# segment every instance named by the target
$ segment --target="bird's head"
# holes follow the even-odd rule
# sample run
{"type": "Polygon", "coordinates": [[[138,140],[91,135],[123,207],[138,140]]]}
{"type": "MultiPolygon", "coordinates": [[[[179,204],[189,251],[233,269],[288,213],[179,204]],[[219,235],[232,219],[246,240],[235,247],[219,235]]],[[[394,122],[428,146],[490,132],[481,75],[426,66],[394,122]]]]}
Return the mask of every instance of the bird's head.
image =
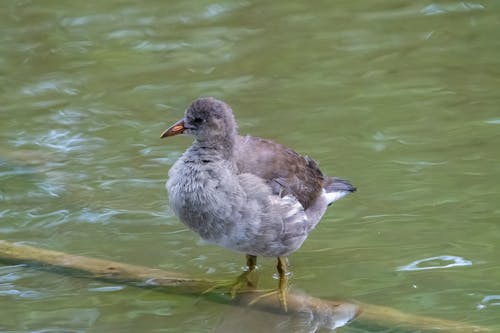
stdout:
{"type": "Polygon", "coordinates": [[[195,100],[186,110],[183,118],[172,125],[162,133],[160,137],[163,138],[183,133],[194,136],[199,141],[212,141],[232,139],[236,134],[236,125],[231,108],[226,103],[211,97],[203,97],[195,100]]]}

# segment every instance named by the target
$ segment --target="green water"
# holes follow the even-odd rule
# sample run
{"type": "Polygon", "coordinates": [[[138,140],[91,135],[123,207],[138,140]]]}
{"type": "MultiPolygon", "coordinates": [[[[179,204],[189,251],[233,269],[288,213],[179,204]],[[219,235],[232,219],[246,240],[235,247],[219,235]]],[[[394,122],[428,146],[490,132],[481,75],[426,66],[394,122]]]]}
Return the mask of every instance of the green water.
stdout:
{"type": "MultiPolygon", "coordinates": [[[[438,317],[500,329],[500,38],[500,5],[496,2],[469,2],[319,1],[314,3],[281,1],[149,1],[90,1],[81,2],[3,0],[0,6],[0,239],[71,253],[173,270],[211,278],[229,278],[241,272],[244,256],[201,242],[175,218],[169,208],[164,184],[169,167],[190,143],[188,136],[159,140],[160,132],[179,117],[193,98],[210,95],[227,101],[234,109],[241,133],[271,138],[317,160],[325,173],[348,179],[358,187],[358,192],[335,203],[300,250],[292,255],[293,288],[321,298],[350,299],[393,307],[405,312],[438,317]]],[[[0,269],[0,332],[227,332],[235,321],[240,331],[260,332],[287,326],[265,321],[260,313],[247,314],[206,300],[64,276],[25,267],[2,265],[0,269]]],[[[273,287],[274,259],[260,260],[261,283],[273,287]]],[[[338,332],[374,332],[378,330],[354,323],[338,332]]],[[[390,326],[383,332],[401,332],[390,326]]]]}

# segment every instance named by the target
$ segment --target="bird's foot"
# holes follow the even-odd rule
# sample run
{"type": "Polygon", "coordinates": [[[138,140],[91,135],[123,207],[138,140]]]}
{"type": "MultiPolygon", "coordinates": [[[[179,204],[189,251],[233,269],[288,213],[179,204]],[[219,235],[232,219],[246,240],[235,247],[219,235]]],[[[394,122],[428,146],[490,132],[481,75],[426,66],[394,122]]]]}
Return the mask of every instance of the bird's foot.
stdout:
{"type": "Polygon", "coordinates": [[[257,273],[253,270],[249,270],[244,272],[235,279],[233,280],[221,281],[217,283],[213,286],[203,292],[205,294],[213,291],[219,289],[224,289],[229,291],[231,298],[235,298],[236,294],[241,291],[255,290],[257,286],[258,280],[257,273]]]}
{"type": "Polygon", "coordinates": [[[232,299],[235,297],[238,291],[252,291],[256,289],[258,281],[258,276],[255,271],[257,267],[257,258],[255,255],[247,254],[246,257],[247,269],[240,275],[234,280],[225,281],[219,282],[202,293],[207,293],[212,291],[216,289],[224,289],[229,290],[232,299]]]}

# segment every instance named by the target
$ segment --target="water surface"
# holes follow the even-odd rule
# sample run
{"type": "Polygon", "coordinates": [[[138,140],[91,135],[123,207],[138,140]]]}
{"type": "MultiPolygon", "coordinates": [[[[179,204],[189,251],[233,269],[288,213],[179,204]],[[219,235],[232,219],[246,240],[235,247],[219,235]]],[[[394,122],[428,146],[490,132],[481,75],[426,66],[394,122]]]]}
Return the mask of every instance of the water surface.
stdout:
{"type": "MultiPolygon", "coordinates": [[[[244,256],[203,243],[181,225],[169,209],[164,184],[168,169],[191,142],[186,136],[159,141],[161,130],[180,117],[184,109],[195,97],[211,95],[226,101],[234,108],[241,132],[271,138],[317,160],[325,173],[350,179],[360,191],[336,203],[299,251],[291,255],[294,288],[318,297],[352,299],[393,307],[406,312],[489,326],[500,330],[499,206],[500,198],[500,74],[499,5],[494,2],[436,2],[396,3],[385,0],[376,1],[296,3],[284,1],[101,2],[91,1],[66,3],[57,1],[3,1],[0,5],[0,239],[72,253],[173,270],[214,278],[227,278],[240,274],[244,256]]],[[[58,275],[21,266],[0,265],[0,330],[11,332],[230,332],[242,314],[231,308],[203,300],[58,275]]],[[[274,259],[260,260],[262,285],[273,287],[274,259]]],[[[354,323],[341,332],[373,332],[354,323]]],[[[244,326],[249,331],[263,331],[255,319],[244,326]]]]}

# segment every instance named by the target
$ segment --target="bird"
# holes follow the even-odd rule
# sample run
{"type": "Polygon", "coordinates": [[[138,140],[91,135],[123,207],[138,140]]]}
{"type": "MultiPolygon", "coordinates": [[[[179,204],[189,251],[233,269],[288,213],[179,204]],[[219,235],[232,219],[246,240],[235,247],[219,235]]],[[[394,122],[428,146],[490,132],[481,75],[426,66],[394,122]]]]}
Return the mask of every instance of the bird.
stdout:
{"type": "Polygon", "coordinates": [[[182,118],[163,131],[160,137],[165,138],[183,134],[194,137],[193,143],[170,168],[166,185],[171,208],[180,221],[206,241],[246,255],[247,270],[242,276],[254,271],[257,263],[257,256],[277,258],[277,269],[279,280],[277,292],[282,306],[287,311],[286,295],[288,286],[288,256],[299,248],[321,219],[330,204],[357,189],[350,182],[336,177],[325,176],[315,161],[307,156],[303,156],[293,150],[273,141],[249,135],[243,136],[238,134],[236,121],[231,106],[213,97],[198,97],[187,107],[182,118]]]}

